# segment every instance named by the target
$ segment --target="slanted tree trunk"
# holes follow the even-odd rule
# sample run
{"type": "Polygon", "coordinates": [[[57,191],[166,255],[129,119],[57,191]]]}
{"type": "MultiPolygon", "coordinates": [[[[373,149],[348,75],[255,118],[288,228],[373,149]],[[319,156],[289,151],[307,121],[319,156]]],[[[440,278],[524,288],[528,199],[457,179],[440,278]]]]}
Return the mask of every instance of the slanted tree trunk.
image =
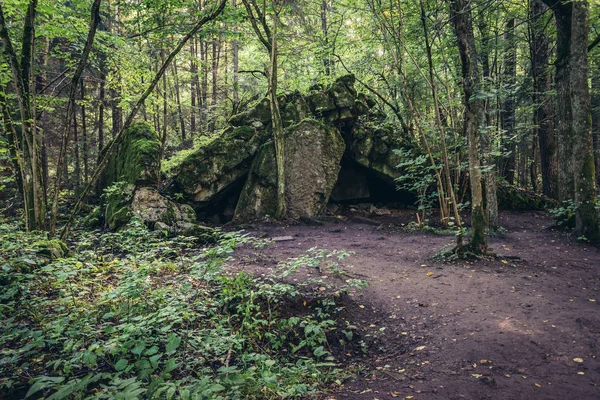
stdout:
{"type": "MultiPolygon", "coordinates": [[[[432,55],[431,47],[429,39],[429,32],[426,21],[426,14],[423,0],[420,0],[421,21],[423,27],[426,50],[428,60],[430,85],[434,104],[435,117],[439,132],[440,142],[442,146],[442,152],[443,174],[445,186],[443,184],[440,188],[444,206],[440,203],[441,208],[448,208],[448,202],[452,208],[456,225],[459,229],[459,233],[457,236],[457,250],[463,247],[462,227],[462,223],[453,185],[445,136],[446,136],[445,128],[442,120],[438,98],[432,55]]],[[[448,221],[442,221],[443,225],[448,225],[448,221]]],[[[423,139],[426,136],[422,135],[423,139]]]]}
{"type": "MultiPolygon", "coordinates": [[[[81,57],[69,85],[68,101],[65,122],[65,128],[61,140],[61,145],[57,165],[52,206],[52,214],[50,228],[50,233],[54,236],[58,214],[58,202],[63,170],[63,164],[67,170],[67,155],[68,145],[71,127],[71,121],[76,122],[76,108],[75,99],[81,76],[85,67],[94,42],[95,35],[100,21],[100,10],[101,0],[94,0],[91,9],[91,14],[87,38],[81,57]]],[[[77,186],[80,178],[79,161],[79,151],[76,146],[76,184],[77,186]]],[[[75,145],[78,146],[77,139],[75,145]]]]}
{"type": "Polygon", "coordinates": [[[472,98],[480,84],[480,80],[470,7],[470,0],[451,0],[450,5],[450,11],[458,44],[459,52],[461,60],[464,96],[463,100],[465,107],[463,125],[463,132],[469,143],[468,148],[469,170],[471,190],[472,227],[473,231],[468,250],[478,255],[487,252],[487,239],[486,235],[487,225],[483,205],[482,179],[479,156],[479,132],[482,111],[480,100],[472,98]]]}
{"type": "Polygon", "coordinates": [[[74,206],[64,227],[61,233],[61,239],[65,240],[68,234],[70,226],[80,209],[84,199],[90,191],[93,186],[106,166],[110,157],[116,148],[116,144],[121,141],[127,129],[131,124],[147,98],[154,90],[175,57],[192,37],[206,24],[220,15],[225,7],[227,0],[221,0],[216,7],[196,23],[192,29],[181,39],[177,45],[171,52],[155,75],[149,85],[138,100],[133,106],[121,129],[107,147],[98,166],[89,182],[80,195],[78,200],[74,206]]]}

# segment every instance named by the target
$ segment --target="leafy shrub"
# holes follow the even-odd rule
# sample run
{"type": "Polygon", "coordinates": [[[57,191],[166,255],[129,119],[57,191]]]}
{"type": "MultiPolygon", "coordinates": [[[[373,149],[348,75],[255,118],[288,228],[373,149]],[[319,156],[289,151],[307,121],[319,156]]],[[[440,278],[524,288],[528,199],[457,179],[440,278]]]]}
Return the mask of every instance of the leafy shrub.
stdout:
{"type": "MultiPolygon", "coordinates": [[[[217,245],[199,250],[186,238],[165,239],[147,229],[134,218],[122,231],[99,236],[80,231],[69,256],[50,262],[38,258],[32,246],[41,237],[22,232],[14,225],[0,225],[0,315],[3,327],[0,337],[0,398],[45,397],[49,399],[163,398],[200,399],[274,398],[301,397],[317,391],[319,386],[338,377],[339,371],[328,348],[327,335],[335,326],[335,312],[340,311],[333,300],[321,301],[318,307],[305,307],[301,313],[290,313],[285,304],[300,295],[298,287],[275,278],[259,280],[245,273],[230,274],[223,265],[235,248],[254,239],[237,233],[222,233],[217,245]]],[[[348,253],[315,251],[293,265],[295,269],[316,264],[343,271],[336,262],[348,253]]]]}

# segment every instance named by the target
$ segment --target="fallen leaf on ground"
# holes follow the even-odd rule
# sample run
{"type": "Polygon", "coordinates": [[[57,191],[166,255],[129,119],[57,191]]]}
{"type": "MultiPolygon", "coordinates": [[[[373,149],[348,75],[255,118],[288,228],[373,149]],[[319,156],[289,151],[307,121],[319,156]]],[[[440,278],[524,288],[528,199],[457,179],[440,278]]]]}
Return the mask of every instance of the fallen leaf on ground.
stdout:
{"type": "Polygon", "coordinates": [[[425,346],[419,346],[415,348],[415,351],[420,351],[425,349],[427,347],[425,346]]]}
{"type": "Polygon", "coordinates": [[[577,357],[578,358],[574,358],[573,361],[578,363],[582,363],[585,361],[581,358],[577,357]]]}

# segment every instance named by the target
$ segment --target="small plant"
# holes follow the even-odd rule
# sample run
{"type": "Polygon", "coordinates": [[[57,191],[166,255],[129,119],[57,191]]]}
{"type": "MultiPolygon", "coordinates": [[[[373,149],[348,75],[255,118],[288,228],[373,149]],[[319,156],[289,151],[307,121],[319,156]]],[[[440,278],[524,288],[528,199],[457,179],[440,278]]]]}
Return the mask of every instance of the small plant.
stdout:
{"type": "Polygon", "coordinates": [[[434,206],[438,198],[438,193],[434,189],[436,178],[436,170],[431,164],[427,156],[423,154],[418,154],[413,150],[401,150],[394,149],[394,153],[403,159],[396,167],[404,173],[396,180],[399,189],[403,189],[417,193],[417,207],[420,214],[419,219],[419,225],[423,226],[426,220],[426,216],[434,206]]]}
{"type": "Polygon", "coordinates": [[[574,201],[569,199],[563,201],[561,206],[557,208],[549,210],[550,215],[555,219],[557,226],[564,229],[571,228],[575,227],[575,217],[576,207],[574,201]]]}

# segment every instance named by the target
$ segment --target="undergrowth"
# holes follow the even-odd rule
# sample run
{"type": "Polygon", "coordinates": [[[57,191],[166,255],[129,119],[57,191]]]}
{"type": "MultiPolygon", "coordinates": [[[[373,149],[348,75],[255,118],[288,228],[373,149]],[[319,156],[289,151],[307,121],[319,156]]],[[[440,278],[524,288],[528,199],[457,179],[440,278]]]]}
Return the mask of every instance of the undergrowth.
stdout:
{"type": "MultiPolygon", "coordinates": [[[[336,327],[336,300],[331,297],[292,313],[285,304],[302,297],[301,286],[288,284],[274,277],[259,280],[243,272],[236,274],[228,273],[223,264],[239,244],[252,244],[254,239],[238,233],[222,233],[217,245],[199,249],[193,240],[183,238],[167,239],[147,230],[135,219],[125,231],[108,234],[79,232],[71,247],[70,256],[52,261],[38,254],[34,245],[41,235],[24,233],[18,226],[8,223],[0,224],[0,316],[2,323],[0,338],[0,398],[91,399],[119,398],[124,399],[220,399],[304,397],[319,390],[322,385],[339,380],[342,374],[330,351],[327,336],[336,327]]],[[[322,252],[301,261],[312,268],[332,256],[322,252]]],[[[288,275],[298,268],[298,262],[283,264],[278,274],[288,275]]]]}

